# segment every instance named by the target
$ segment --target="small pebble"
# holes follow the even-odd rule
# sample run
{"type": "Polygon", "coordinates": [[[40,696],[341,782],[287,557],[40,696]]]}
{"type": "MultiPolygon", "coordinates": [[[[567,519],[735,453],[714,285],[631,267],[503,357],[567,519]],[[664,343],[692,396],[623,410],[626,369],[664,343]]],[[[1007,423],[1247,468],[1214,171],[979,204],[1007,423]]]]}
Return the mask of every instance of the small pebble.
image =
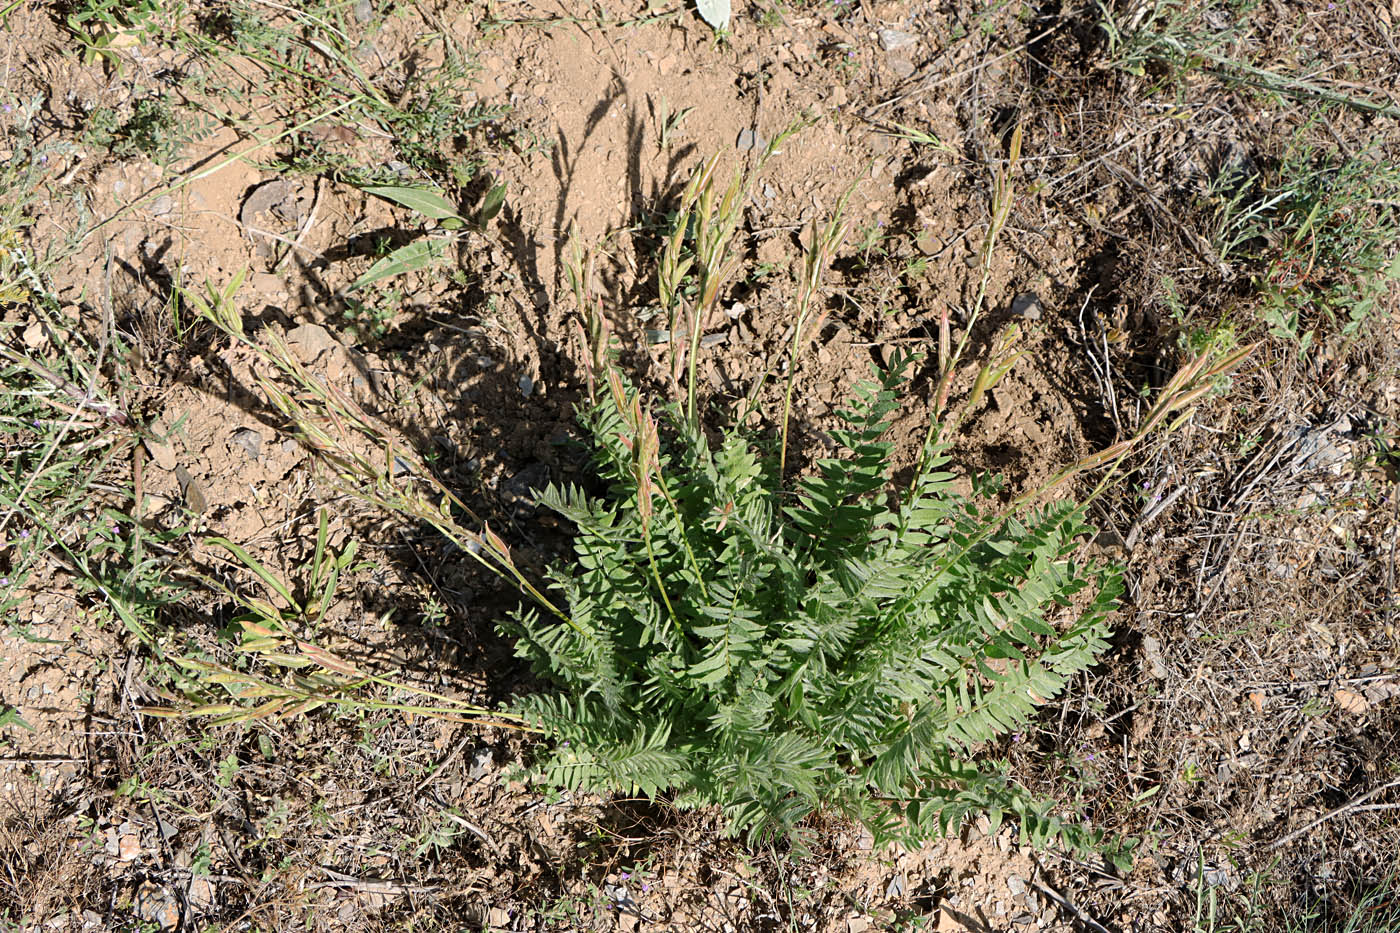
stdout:
{"type": "Polygon", "coordinates": [[[528,374],[522,374],[518,380],[518,386],[523,396],[528,398],[532,395],[535,386],[533,378],[528,374]]]}
{"type": "Polygon", "coordinates": [[[354,7],[353,12],[356,20],[362,23],[368,22],[373,19],[374,12],[374,8],[371,0],[357,0],[354,7]]]}

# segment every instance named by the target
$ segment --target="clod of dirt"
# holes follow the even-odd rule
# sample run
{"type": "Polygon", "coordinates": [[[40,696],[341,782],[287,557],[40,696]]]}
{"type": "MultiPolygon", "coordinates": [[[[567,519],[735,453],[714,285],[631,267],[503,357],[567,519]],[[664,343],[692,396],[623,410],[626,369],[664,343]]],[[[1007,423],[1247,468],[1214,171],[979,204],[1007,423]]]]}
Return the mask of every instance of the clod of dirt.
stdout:
{"type": "Polygon", "coordinates": [[[47,341],[46,331],[41,321],[35,321],[28,326],[24,331],[22,337],[24,344],[31,349],[37,349],[44,345],[47,341]]]}
{"type": "Polygon", "coordinates": [[[176,469],[178,460],[174,448],[168,443],[154,439],[158,437],[166,437],[169,431],[161,422],[157,421],[151,424],[150,429],[152,437],[147,437],[144,441],[144,445],[151,458],[162,470],[169,471],[176,469]]]}
{"type": "Polygon", "coordinates": [[[324,327],[316,324],[303,324],[290,331],[286,337],[287,344],[303,364],[311,364],[318,360],[321,355],[339,345],[332,334],[324,327]]]}
{"type": "Polygon", "coordinates": [[[1042,306],[1039,298],[1035,293],[1028,292],[1017,295],[1013,300],[1011,306],[1011,315],[1033,321],[1040,320],[1042,313],[1042,306]]]}
{"type": "Polygon", "coordinates": [[[187,895],[192,906],[199,909],[206,908],[214,903],[215,888],[213,883],[207,879],[201,878],[193,878],[190,883],[187,895]]]}

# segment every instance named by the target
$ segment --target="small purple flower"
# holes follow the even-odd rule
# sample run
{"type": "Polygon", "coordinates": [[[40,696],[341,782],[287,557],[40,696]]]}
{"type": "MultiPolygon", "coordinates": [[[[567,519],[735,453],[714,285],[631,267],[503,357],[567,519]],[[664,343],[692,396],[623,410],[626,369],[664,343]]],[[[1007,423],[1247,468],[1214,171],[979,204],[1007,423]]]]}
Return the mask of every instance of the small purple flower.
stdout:
{"type": "Polygon", "coordinates": [[[10,583],[10,579],[7,577],[0,577],[0,586],[8,586],[10,583]]]}
{"type": "Polygon", "coordinates": [[[24,539],[28,539],[30,536],[30,531],[27,529],[20,531],[20,538],[24,539]]]}

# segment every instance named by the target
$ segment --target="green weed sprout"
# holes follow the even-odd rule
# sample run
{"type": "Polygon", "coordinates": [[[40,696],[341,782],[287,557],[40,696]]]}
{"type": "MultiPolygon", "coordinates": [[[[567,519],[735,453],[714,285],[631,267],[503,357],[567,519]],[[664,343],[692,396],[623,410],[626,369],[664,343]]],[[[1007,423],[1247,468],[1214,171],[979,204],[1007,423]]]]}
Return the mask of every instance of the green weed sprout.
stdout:
{"type": "Polygon", "coordinates": [[[1254,272],[1263,299],[1259,313],[1271,336],[1286,339],[1305,351],[1315,339],[1337,333],[1349,338],[1363,329],[1400,275],[1400,261],[1392,249],[1400,230],[1400,166],[1367,152],[1346,157],[1295,139],[1273,171],[1247,179],[1227,176],[1222,182],[1237,185],[1237,192],[1221,197],[1217,213],[1216,247],[1223,261],[1241,263],[1254,272]]]}

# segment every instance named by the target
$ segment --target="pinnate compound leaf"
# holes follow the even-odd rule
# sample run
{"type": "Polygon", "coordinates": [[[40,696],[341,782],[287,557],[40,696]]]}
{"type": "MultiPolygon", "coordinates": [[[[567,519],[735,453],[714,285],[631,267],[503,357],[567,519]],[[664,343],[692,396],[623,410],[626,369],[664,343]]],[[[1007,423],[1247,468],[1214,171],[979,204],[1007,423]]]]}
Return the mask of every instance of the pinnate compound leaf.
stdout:
{"type": "Polygon", "coordinates": [[[523,608],[501,629],[516,638],[516,651],[560,690],[517,700],[516,709],[555,742],[543,763],[547,777],[571,788],[652,796],[669,789],[675,806],[719,805],[731,831],[758,838],[802,832],[801,820],[821,808],[859,819],[883,841],[913,842],[956,829],[980,813],[1017,819],[1026,838],[1083,852],[1101,848],[1102,838],[1028,794],[996,764],[977,760],[983,744],[1022,727],[1107,649],[1107,617],[1122,586],[1115,570],[1068,560],[1082,532],[1082,512],[1073,506],[1029,511],[1019,520],[1004,520],[984,492],[965,493],[953,481],[943,443],[931,436],[913,477],[891,489],[892,448],[884,439],[905,390],[905,364],[857,388],[834,435],[842,449],[792,486],[781,482],[759,436],[731,427],[717,443],[679,416],[662,436],[646,481],[664,490],[643,522],[636,453],[641,441],[636,393],[611,369],[607,391],[582,412],[599,480],[584,487],[546,487],[540,502],[575,523],[574,559],[551,574],[571,624],[523,608]]]}

